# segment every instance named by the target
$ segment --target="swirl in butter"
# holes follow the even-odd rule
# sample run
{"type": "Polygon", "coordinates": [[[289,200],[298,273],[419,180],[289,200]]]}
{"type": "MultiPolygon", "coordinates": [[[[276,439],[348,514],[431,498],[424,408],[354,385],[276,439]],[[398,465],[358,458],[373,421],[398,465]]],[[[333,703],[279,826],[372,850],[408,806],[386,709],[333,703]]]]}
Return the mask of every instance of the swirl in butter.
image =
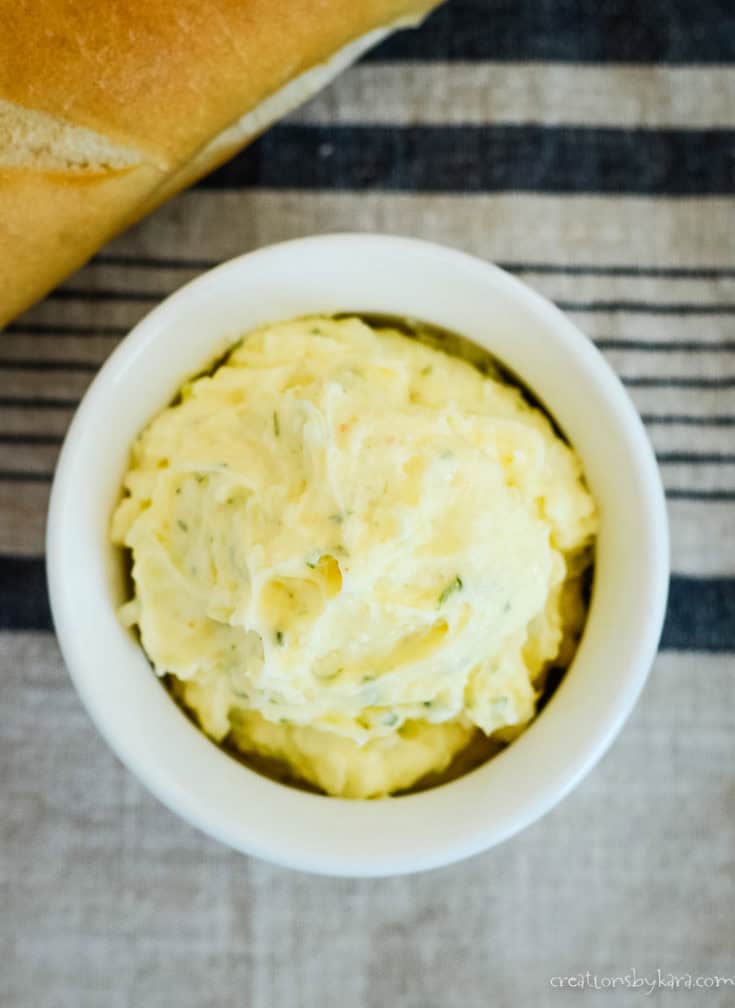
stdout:
{"type": "Polygon", "coordinates": [[[575,454],[516,388],[449,354],[388,328],[372,327],[361,320],[314,317],[266,326],[249,334],[214,372],[185,384],[178,402],[159,414],[137,439],[113,522],[112,539],[132,552],[133,599],[122,608],[126,623],[138,626],[143,646],[159,675],[174,676],[177,694],[211,738],[286,763],[294,776],[336,796],[377,797],[408,788],[429,773],[441,773],[477,733],[509,739],[532,719],[546,669],[569,660],[584,616],[580,577],[590,562],[597,515],[575,454]]]}

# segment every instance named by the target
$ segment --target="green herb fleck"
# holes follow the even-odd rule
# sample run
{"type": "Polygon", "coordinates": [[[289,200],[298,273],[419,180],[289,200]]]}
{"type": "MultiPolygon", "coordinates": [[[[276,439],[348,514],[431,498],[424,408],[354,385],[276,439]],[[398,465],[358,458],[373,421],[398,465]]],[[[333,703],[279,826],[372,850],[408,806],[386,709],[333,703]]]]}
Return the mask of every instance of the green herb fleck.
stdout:
{"type": "Polygon", "coordinates": [[[279,646],[283,646],[284,642],[284,635],[282,631],[278,630],[275,634],[275,638],[276,642],[279,646]]]}
{"type": "Polygon", "coordinates": [[[280,437],[280,425],[278,413],[275,410],[273,413],[273,425],[274,433],[276,437],[280,437]]]}
{"type": "Polygon", "coordinates": [[[181,488],[182,487],[177,487],[175,493],[177,494],[175,495],[180,495],[182,491],[181,488]]]}
{"type": "Polygon", "coordinates": [[[424,366],[421,370],[420,374],[426,376],[432,373],[433,367],[430,363],[429,365],[424,366]]]}
{"type": "Polygon", "coordinates": [[[342,524],[344,520],[344,516],[338,513],[335,513],[328,516],[330,521],[334,522],[336,524],[342,524]]]}
{"type": "Polygon", "coordinates": [[[206,477],[204,474],[195,474],[195,478],[198,484],[199,482],[200,484],[205,481],[206,477]]]}
{"type": "Polygon", "coordinates": [[[464,584],[458,574],[443,590],[439,596],[438,601],[438,605],[440,606],[444,604],[454,592],[462,590],[464,584]]]}
{"type": "Polygon", "coordinates": [[[433,706],[433,702],[432,700],[428,700],[423,702],[423,706],[427,708],[431,708],[433,706]]]}
{"type": "Polygon", "coordinates": [[[241,687],[237,679],[235,669],[230,674],[230,685],[233,692],[237,697],[246,700],[249,698],[248,691],[241,687]]]}
{"type": "Polygon", "coordinates": [[[362,678],[362,683],[368,683],[374,681],[376,677],[374,674],[365,674],[362,678]]]}
{"type": "Polygon", "coordinates": [[[321,335],[321,329],[318,327],[313,327],[309,332],[313,335],[321,335]]]}
{"type": "Polygon", "coordinates": [[[391,727],[398,723],[399,717],[397,713],[391,712],[383,718],[382,724],[388,727],[391,727]]]}
{"type": "Polygon", "coordinates": [[[179,519],[178,521],[177,519],[177,524],[182,531],[187,532],[188,532],[188,525],[183,521],[179,519]]]}

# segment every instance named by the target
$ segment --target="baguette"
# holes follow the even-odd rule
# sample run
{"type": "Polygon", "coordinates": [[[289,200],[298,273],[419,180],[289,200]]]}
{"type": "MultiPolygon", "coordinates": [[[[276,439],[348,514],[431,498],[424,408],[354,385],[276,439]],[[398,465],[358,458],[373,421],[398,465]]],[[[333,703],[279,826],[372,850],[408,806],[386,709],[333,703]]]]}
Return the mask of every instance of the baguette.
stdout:
{"type": "Polygon", "coordinates": [[[232,155],[283,114],[300,104],[394,28],[416,24],[437,0],[126,0],[110,0],[103,5],[70,0],[0,0],[0,259],[0,326],[8,322],[94,254],[103,243],[232,155]]]}

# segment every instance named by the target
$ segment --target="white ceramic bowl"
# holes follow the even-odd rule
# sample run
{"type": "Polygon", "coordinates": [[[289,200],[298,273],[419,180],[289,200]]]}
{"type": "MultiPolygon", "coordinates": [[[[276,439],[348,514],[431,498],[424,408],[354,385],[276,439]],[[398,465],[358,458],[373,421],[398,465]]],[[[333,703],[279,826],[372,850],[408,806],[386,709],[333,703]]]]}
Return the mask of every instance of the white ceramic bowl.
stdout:
{"type": "Polygon", "coordinates": [[[589,340],[551,304],[505,272],[459,252],[420,241],[373,235],[334,235],[292,241],[245,255],[210,271],[179,290],[146,316],[112,354],[87,392],[69,430],[57,468],[50,505],[47,550],[50,597],[57,634],[74,683],[93,720],[116,754],[166,805],[203,830],[238,850],[303,870],[336,875],[373,876],[416,871],[452,862],[498,843],[541,816],[577,784],[604,752],[628,715],[646,679],[660,636],[668,584],[668,536],[664,498],[656,463],[642,425],[622,385],[589,340]],[[139,647],[119,623],[115,609],[122,600],[119,554],[108,543],[108,525],[135,434],[170,400],[182,382],[239,335],[260,324],[307,314],[346,311],[379,313],[416,318],[457,332],[488,349],[526,381],[557,419],[579,453],[601,514],[592,605],[582,643],[565,679],[537,721],[504,752],[464,778],[420,794],[368,802],[341,800],[298,791],[259,776],[225,754],[192,725],[157,681],[139,647]]]}

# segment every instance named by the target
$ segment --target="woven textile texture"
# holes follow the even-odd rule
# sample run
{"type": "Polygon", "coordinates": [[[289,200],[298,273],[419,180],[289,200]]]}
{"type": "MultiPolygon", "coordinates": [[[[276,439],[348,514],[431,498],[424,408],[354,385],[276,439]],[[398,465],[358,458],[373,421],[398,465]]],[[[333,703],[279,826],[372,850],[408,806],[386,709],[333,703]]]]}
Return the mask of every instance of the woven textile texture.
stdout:
{"type": "MultiPolygon", "coordinates": [[[[589,982],[637,970],[640,976],[735,977],[735,148],[735,6],[728,0],[451,0],[418,30],[396,36],[228,164],[108,246],[85,268],[7,329],[0,339],[0,757],[0,1005],[12,1008],[344,1008],[544,1008],[579,1002],[579,993],[556,980],[590,972],[589,982]],[[672,592],[660,652],[637,710],[608,755],[573,795],[517,838],[468,862],[428,874],[381,881],[330,880],[293,873],[235,854],[197,832],[158,804],[116,760],[93,728],[70,684],[51,629],[44,579],[44,523],[54,460],[76,404],[97,369],[127,330],[158,300],[211,264],[282,238],[341,230],[395,232],[446,242],[503,265],[560,305],[605,354],[643,415],[665,481],[672,535],[672,592]]],[[[651,1002],[724,1007],[735,1004],[735,986],[651,994],[651,1002]]],[[[647,987],[594,994],[612,1006],[647,1004],[647,987]]]]}

